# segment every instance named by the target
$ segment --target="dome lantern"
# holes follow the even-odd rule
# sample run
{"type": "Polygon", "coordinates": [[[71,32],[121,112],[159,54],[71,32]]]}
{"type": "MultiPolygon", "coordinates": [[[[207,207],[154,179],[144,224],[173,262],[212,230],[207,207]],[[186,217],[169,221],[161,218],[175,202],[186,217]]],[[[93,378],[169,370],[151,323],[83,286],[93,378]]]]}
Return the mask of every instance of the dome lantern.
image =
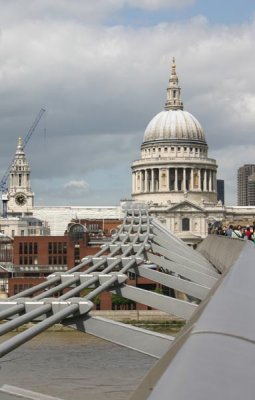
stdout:
{"type": "Polygon", "coordinates": [[[176,69],[175,58],[173,58],[172,63],[171,74],[169,80],[169,84],[167,88],[167,96],[165,104],[165,110],[174,110],[183,109],[183,102],[182,104],[180,93],[181,95],[181,89],[179,85],[179,82],[178,77],[176,73],[176,69]]]}

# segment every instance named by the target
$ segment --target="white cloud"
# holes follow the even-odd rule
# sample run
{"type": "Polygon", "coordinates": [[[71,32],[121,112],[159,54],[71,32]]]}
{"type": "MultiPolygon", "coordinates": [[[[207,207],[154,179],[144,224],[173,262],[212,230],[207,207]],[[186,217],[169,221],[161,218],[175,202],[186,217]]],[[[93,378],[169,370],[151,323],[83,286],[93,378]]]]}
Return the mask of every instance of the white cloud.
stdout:
{"type": "Polygon", "coordinates": [[[64,184],[64,188],[67,189],[77,189],[79,191],[87,191],[88,187],[89,187],[88,183],[82,180],[73,180],[64,184]]]}

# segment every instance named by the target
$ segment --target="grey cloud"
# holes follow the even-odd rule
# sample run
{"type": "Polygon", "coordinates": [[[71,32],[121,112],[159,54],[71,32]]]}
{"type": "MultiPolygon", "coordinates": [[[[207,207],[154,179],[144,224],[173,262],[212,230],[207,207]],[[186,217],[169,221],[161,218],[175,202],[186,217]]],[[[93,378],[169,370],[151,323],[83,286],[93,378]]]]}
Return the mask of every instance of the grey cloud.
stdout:
{"type": "MultiPolygon", "coordinates": [[[[69,180],[87,180],[87,174],[98,171],[96,179],[100,180],[100,171],[109,169],[116,177],[115,189],[110,189],[112,183],[110,175],[103,175],[109,187],[94,192],[90,182],[90,189],[87,195],[90,199],[102,198],[102,191],[114,202],[130,189],[131,176],[129,167],[134,158],[139,158],[139,149],[145,128],[154,115],[163,109],[172,56],[176,57],[177,66],[185,109],[195,115],[204,127],[211,154],[216,154],[222,160],[222,151],[231,144],[233,153],[242,145],[254,145],[255,78],[253,72],[255,66],[254,45],[254,23],[235,27],[211,26],[202,16],[185,23],[161,24],[154,27],[137,29],[121,26],[107,27],[96,24],[87,26],[71,21],[56,20],[32,21],[2,26],[0,62],[0,93],[1,147],[0,168],[3,172],[15,150],[18,136],[24,137],[40,108],[46,106],[47,114],[40,123],[26,149],[38,197],[45,200],[55,197],[55,201],[60,198],[61,177],[65,177],[65,182],[69,180]],[[48,196],[44,192],[50,178],[52,182],[48,196]],[[59,185],[58,194],[54,193],[54,186],[59,185]]],[[[242,165],[245,161],[245,153],[237,159],[242,165]]],[[[229,171],[225,179],[232,179],[229,171]]]]}
{"type": "Polygon", "coordinates": [[[126,0],[125,3],[132,7],[138,8],[146,10],[154,10],[178,8],[182,8],[193,5],[196,1],[197,0],[126,0]]]}
{"type": "Polygon", "coordinates": [[[26,2],[18,0],[0,0],[1,13],[0,16],[0,22],[3,26],[7,25],[25,22],[33,20],[73,21],[89,24],[104,21],[107,17],[113,13],[120,12],[126,7],[137,8],[144,10],[152,11],[164,9],[179,8],[184,8],[194,4],[197,0],[96,0],[92,1],[88,0],[77,0],[73,1],[67,0],[26,0],[26,2]]]}

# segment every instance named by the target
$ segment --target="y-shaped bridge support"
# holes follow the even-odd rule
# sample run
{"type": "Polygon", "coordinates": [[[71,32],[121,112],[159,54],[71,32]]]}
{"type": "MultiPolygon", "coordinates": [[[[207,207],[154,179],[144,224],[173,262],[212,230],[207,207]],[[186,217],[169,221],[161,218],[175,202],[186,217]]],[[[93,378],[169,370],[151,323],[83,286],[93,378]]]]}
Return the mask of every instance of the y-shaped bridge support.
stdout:
{"type": "Polygon", "coordinates": [[[198,305],[208,294],[221,275],[204,256],[187,246],[170,233],[158,222],[150,217],[147,208],[136,203],[132,208],[126,208],[125,216],[119,232],[114,236],[111,242],[103,246],[100,252],[93,256],[84,258],[81,263],[65,273],[58,273],[50,275],[47,281],[20,293],[0,303],[0,319],[9,320],[0,326],[0,334],[2,335],[28,322],[37,322],[32,327],[4,342],[0,346],[0,356],[3,356],[41,332],[53,325],[60,322],[100,337],[154,356],[159,358],[168,350],[173,338],[167,335],[159,334],[135,327],[106,319],[92,316],[90,312],[93,307],[93,299],[102,292],[107,291],[121,295],[129,299],[182,318],[188,321],[192,316],[198,305]],[[181,300],[177,298],[141,289],[127,284],[128,276],[130,272],[164,286],[173,289],[172,292],[181,292],[185,294],[185,298],[181,300]],[[81,293],[88,288],[92,289],[86,296],[80,297],[81,293]],[[155,269],[148,268],[151,263],[155,265],[155,269]],[[56,297],[63,290],[64,294],[56,297]]]}

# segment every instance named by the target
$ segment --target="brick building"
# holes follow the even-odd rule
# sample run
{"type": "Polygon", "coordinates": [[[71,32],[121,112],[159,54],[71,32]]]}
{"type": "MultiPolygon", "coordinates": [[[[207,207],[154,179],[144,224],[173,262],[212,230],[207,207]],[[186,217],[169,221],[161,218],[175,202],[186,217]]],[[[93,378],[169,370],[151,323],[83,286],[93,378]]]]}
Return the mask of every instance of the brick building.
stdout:
{"type": "MultiPolygon", "coordinates": [[[[59,271],[65,272],[81,262],[82,258],[95,254],[100,250],[100,246],[117,230],[120,223],[120,220],[110,220],[104,221],[100,220],[73,220],[68,226],[64,236],[16,236],[13,240],[13,263],[14,265],[12,275],[9,279],[8,295],[11,296],[40,283],[44,281],[49,274],[59,271]]],[[[137,309],[148,309],[148,307],[131,301],[110,293],[106,292],[94,300],[96,308],[102,310],[137,309]]],[[[152,291],[156,289],[155,284],[144,278],[138,277],[134,274],[130,274],[127,284],[139,287],[145,287],[152,291]]],[[[82,295],[84,295],[92,289],[87,288],[82,295]]]]}

